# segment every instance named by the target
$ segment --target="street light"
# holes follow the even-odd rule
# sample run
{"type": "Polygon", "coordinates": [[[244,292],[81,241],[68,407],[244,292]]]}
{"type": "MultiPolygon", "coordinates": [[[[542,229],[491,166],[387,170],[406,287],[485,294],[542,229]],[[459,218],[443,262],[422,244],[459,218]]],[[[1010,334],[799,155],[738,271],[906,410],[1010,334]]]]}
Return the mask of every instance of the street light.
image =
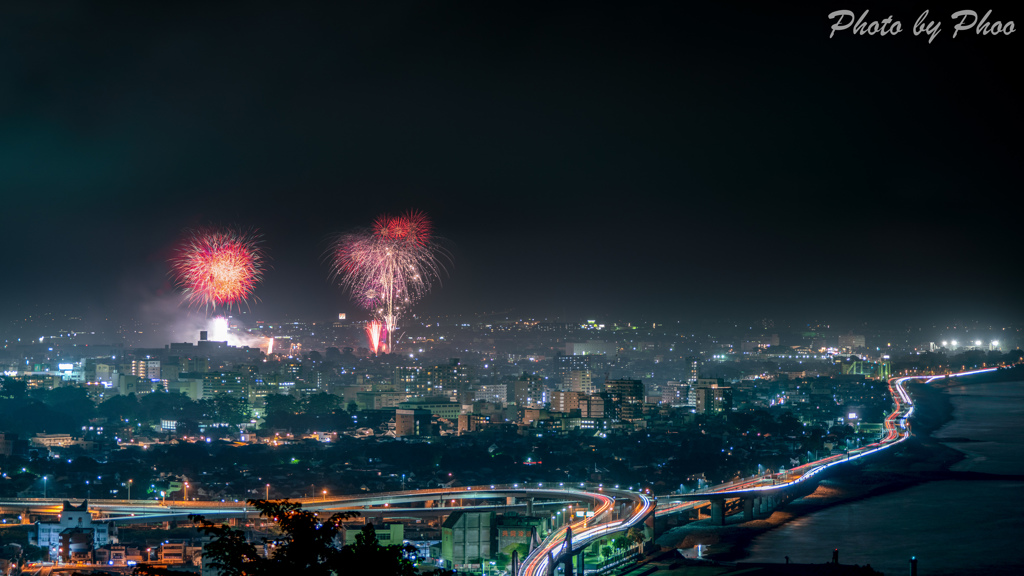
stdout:
{"type": "Polygon", "coordinates": [[[189,484],[190,483],[186,482],[184,484],[184,500],[187,501],[188,501],[188,497],[187,493],[189,485],[189,484]]]}
{"type": "Polygon", "coordinates": [[[322,492],[323,496],[323,500],[326,501],[326,490],[323,490],[322,492]]]}
{"type": "Polygon", "coordinates": [[[270,484],[266,484],[266,497],[265,499],[269,501],[269,492],[270,484]]]}
{"type": "Polygon", "coordinates": [[[47,476],[45,475],[43,476],[44,486],[44,500],[47,496],[47,476]]]}
{"type": "Polygon", "coordinates": [[[133,481],[134,480],[130,479],[128,481],[128,498],[129,502],[131,500],[130,495],[131,488],[133,481]]]}

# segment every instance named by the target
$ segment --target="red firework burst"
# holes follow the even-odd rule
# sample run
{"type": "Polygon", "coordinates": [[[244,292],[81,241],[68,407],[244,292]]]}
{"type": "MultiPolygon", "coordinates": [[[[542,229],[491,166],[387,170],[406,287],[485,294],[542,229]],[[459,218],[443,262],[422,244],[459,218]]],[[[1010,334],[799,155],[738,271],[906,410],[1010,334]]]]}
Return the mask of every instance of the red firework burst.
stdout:
{"type": "MultiPolygon", "coordinates": [[[[399,216],[382,215],[367,229],[359,229],[339,236],[330,250],[332,274],[351,295],[377,319],[383,322],[383,331],[379,337],[380,349],[394,351],[393,343],[385,344],[396,332],[400,316],[430,289],[431,283],[439,277],[443,268],[440,258],[450,259],[450,255],[433,239],[431,222],[423,212],[411,211],[399,216]]],[[[375,337],[368,332],[371,348],[375,337]]]]}
{"type": "Polygon", "coordinates": [[[262,277],[263,252],[259,245],[260,236],[255,232],[230,229],[216,230],[191,230],[178,249],[172,262],[174,278],[182,285],[190,306],[210,308],[225,305],[229,308],[250,298],[256,285],[262,277]]]}
{"type": "Polygon", "coordinates": [[[429,219],[424,213],[417,211],[410,211],[403,215],[397,216],[381,215],[374,221],[373,233],[387,240],[424,246],[430,242],[432,233],[432,225],[429,219]]]}

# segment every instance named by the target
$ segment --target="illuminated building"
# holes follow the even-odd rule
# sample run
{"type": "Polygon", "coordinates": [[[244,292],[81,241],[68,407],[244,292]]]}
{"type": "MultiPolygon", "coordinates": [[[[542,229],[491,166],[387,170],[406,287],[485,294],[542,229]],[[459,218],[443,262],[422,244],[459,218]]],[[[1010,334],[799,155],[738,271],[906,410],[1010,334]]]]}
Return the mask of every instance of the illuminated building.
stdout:
{"type": "Polygon", "coordinates": [[[154,379],[158,380],[161,379],[161,362],[158,360],[134,360],[131,364],[130,373],[140,379],[152,380],[154,379]]]}
{"type": "Polygon", "coordinates": [[[687,382],[692,386],[696,384],[699,377],[699,368],[700,362],[698,357],[691,356],[686,358],[686,364],[688,369],[687,382]]]}
{"type": "Polygon", "coordinates": [[[448,364],[434,366],[428,370],[426,376],[435,394],[443,394],[460,403],[466,403],[470,400],[469,395],[469,388],[471,380],[470,368],[462,364],[458,358],[452,358],[448,364]]]}
{"type": "Polygon", "coordinates": [[[592,378],[592,373],[588,370],[584,371],[578,370],[573,370],[568,373],[564,387],[570,391],[577,392],[587,395],[593,394],[596,390],[592,378]]]}
{"type": "Polygon", "coordinates": [[[547,396],[543,386],[541,377],[524,373],[514,384],[514,401],[517,406],[522,407],[542,408],[547,402],[547,396]]]}
{"type": "Polygon", "coordinates": [[[732,403],[732,388],[720,386],[717,383],[709,386],[699,386],[694,390],[695,394],[695,404],[697,413],[702,414],[718,414],[730,410],[732,403]]]}
{"type": "Polygon", "coordinates": [[[432,416],[429,410],[421,409],[404,409],[400,408],[395,411],[395,437],[420,436],[432,436],[431,420],[432,416]]]}
{"type": "Polygon", "coordinates": [[[610,401],[618,417],[623,420],[634,421],[642,419],[642,410],[645,390],[642,380],[620,379],[622,380],[607,380],[604,386],[605,390],[604,394],[610,401]]]}
{"type": "Polygon", "coordinates": [[[425,410],[434,416],[455,421],[461,412],[461,405],[450,401],[447,397],[441,396],[434,397],[419,397],[411,398],[399,404],[397,408],[404,409],[416,409],[425,410]]]}
{"type": "Polygon", "coordinates": [[[64,500],[58,523],[37,523],[37,546],[50,550],[50,558],[59,556],[65,561],[91,559],[93,548],[118,543],[116,527],[109,523],[94,523],[88,508],[88,502],[84,501],[80,506],[74,506],[64,500]]]}
{"type": "Polygon", "coordinates": [[[581,402],[586,402],[587,395],[577,391],[554,391],[551,395],[551,411],[569,414],[572,411],[581,409],[581,402]]]}

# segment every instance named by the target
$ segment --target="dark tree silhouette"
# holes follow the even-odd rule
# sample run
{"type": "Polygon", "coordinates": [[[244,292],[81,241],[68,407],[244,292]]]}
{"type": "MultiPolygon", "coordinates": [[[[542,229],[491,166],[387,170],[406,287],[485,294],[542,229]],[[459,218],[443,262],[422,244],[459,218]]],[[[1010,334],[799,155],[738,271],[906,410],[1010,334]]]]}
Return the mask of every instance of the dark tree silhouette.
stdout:
{"type": "MultiPolygon", "coordinates": [[[[302,509],[302,504],[288,501],[248,500],[249,504],[260,511],[260,516],[277,521],[281,531],[280,538],[264,541],[271,551],[267,557],[262,556],[255,545],[247,541],[244,532],[210,522],[198,515],[189,516],[201,531],[214,539],[204,547],[204,554],[223,576],[280,576],[299,574],[314,576],[330,576],[344,574],[360,574],[390,576],[413,576],[418,572],[406,553],[415,551],[414,547],[398,545],[382,546],[377,540],[373,526],[368,524],[356,538],[355,544],[342,547],[338,544],[343,520],[359,516],[357,512],[336,513],[328,518],[321,518],[317,513],[302,509]]],[[[136,570],[135,574],[141,576],[157,576],[163,573],[144,567],[136,570]]],[[[453,572],[436,570],[431,575],[446,576],[453,572]]]]}

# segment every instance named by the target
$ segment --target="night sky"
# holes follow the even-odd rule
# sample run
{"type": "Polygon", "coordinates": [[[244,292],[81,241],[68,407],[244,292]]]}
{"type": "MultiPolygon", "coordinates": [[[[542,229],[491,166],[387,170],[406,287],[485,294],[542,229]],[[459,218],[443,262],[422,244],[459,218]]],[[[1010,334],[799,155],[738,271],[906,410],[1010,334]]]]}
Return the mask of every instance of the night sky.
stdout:
{"type": "MultiPolygon", "coordinates": [[[[10,318],[39,307],[139,316],[155,302],[176,302],[166,260],[185,227],[228,223],[261,230],[272,262],[250,308],[259,318],[365,316],[329,279],[323,255],[331,235],[369,224],[378,213],[419,209],[429,213],[455,258],[449,274],[413,311],[434,316],[512,309],[520,315],[676,320],[733,317],[913,322],[979,318],[1005,323],[1024,320],[1021,298],[1021,43],[1024,33],[996,37],[952,32],[954,9],[992,7],[918,3],[810,3],[805,7],[724,3],[619,4],[338,2],[326,7],[313,4],[31,2],[0,7],[0,179],[3,255],[0,317],[10,318]],[[828,12],[842,8],[900,19],[904,30],[897,36],[830,35],[828,12]],[[926,7],[944,28],[932,45],[910,29],[926,7]]],[[[1024,9],[998,6],[991,18],[1024,24],[1024,9]]]]}

